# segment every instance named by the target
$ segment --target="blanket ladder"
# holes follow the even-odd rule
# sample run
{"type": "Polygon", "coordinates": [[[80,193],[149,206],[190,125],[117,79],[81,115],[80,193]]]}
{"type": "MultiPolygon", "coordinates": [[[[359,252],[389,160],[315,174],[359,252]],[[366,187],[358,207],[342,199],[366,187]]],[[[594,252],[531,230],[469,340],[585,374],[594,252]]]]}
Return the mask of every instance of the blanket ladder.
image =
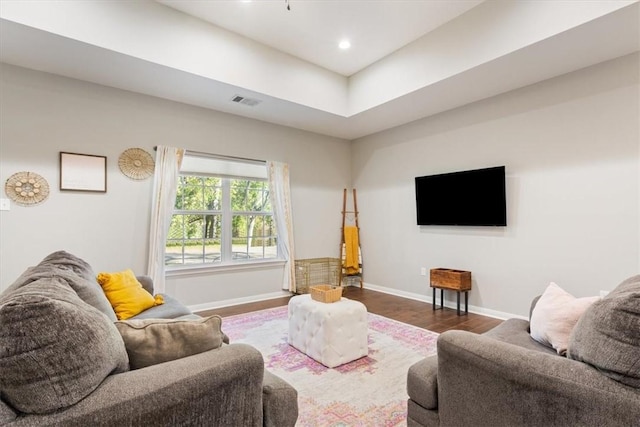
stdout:
{"type": "Polygon", "coordinates": [[[347,211],[347,190],[346,187],[343,191],[343,198],[342,219],[341,234],[340,255],[341,265],[339,279],[339,285],[343,286],[343,278],[358,278],[361,289],[363,285],[362,271],[363,273],[362,259],[360,247],[358,211],[357,204],[356,189],[352,189],[353,195],[353,211],[347,211]],[[346,246],[345,229],[347,217],[348,214],[353,214],[355,224],[356,234],[358,245],[357,249],[358,255],[358,267],[356,273],[348,272],[345,265],[347,256],[346,255],[346,246]]]}

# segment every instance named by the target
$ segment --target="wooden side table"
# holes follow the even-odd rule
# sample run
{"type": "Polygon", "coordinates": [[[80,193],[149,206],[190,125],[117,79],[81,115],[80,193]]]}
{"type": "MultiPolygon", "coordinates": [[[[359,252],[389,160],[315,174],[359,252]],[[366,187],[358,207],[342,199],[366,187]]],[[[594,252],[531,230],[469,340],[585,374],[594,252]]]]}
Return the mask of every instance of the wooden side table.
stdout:
{"type": "Polygon", "coordinates": [[[433,310],[436,310],[436,289],[440,289],[440,308],[443,309],[444,295],[444,289],[457,291],[457,314],[460,315],[460,292],[464,292],[465,296],[465,314],[468,314],[468,291],[471,290],[471,272],[469,271],[442,268],[430,269],[430,285],[433,289],[433,310]]]}

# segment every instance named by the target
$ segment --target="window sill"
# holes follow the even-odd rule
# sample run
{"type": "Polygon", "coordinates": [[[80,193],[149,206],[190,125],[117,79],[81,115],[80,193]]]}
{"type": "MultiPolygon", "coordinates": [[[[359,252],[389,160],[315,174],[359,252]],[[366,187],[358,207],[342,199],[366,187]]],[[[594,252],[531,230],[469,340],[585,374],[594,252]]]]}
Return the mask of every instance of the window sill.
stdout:
{"type": "Polygon", "coordinates": [[[285,260],[271,260],[267,261],[262,261],[242,263],[210,265],[204,265],[175,267],[165,270],[165,277],[179,277],[199,275],[208,275],[235,271],[250,270],[255,270],[275,268],[279,268],[285,265],[285,260]]]}

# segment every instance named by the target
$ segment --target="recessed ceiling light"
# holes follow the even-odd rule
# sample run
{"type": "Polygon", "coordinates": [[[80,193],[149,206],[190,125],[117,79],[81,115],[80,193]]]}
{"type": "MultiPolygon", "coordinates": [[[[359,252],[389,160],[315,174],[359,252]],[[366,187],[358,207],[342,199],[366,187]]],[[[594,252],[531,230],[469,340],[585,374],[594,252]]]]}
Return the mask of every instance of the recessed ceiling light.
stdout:
{"type": "Polygon", "coordinates": [[[345,40],[340,41],[339,46],[339,48],[345,50],[350,48],[351,46],[351,45],[350,41],[349,41],[345,39],[345,40]]]}

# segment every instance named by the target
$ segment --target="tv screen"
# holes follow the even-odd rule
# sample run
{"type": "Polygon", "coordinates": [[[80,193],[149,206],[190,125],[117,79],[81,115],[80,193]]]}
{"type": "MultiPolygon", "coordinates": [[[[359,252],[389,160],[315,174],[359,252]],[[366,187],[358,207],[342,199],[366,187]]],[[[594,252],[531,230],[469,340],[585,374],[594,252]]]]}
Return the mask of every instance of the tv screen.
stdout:
{"type": "Polygon", "coordinates": [[[507,226],[505,179],[505,166],[418,177],[415,178],[417,217],[417,225],[494,226],[507,226]]]}

